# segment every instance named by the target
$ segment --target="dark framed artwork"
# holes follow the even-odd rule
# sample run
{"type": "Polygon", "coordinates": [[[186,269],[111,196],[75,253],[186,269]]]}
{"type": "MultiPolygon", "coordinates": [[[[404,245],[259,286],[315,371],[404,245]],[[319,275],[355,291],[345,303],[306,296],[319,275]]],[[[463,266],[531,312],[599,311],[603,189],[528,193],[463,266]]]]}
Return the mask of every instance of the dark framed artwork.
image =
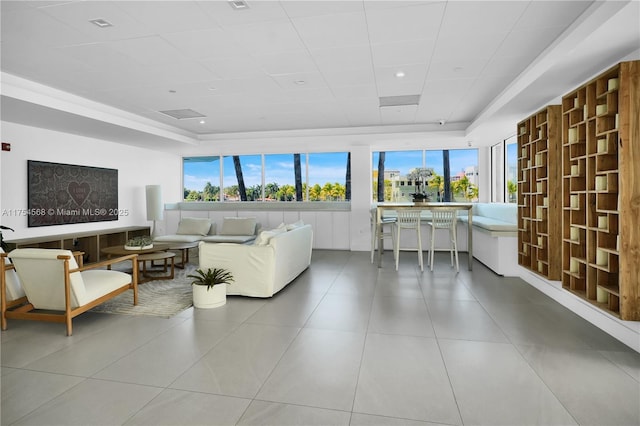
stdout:
{"type": "Polygon", "coordinates": [[[27,160],[28,183],[28,226],[32,227],[118,220],[118,169],[113,169],[27,160]]]}

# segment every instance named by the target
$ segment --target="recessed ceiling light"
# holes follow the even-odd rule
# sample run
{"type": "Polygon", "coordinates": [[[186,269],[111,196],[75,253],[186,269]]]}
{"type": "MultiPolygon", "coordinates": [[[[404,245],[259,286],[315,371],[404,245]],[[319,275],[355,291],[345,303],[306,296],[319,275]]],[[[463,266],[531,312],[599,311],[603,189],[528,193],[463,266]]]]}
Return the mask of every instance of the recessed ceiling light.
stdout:
{"type": "Polygon", "coordinates": [[[397,78],[401,78],[405,77],[405,73],[402,71],[397,71],[395,74],[395,75],[397,78]]]}
{"type": "Polygon", "coordinates": [[[200,123],[201,124],[205,124],[205,120],[200,120],[199,124],[200,123]]]}
{"type": "Polygon", "coordinates": [[[237,10],[242,9],[247,9],[248,7],[248,5],[245,1],[241,0],[229,0],[229,4],[232,8],[237,10]]]}
{"type": "Polygon", "coordinates": [[[216,87],[209,87],[208,90],[211,91],[215,91],[219,89],[216,87]]]}
{"type": "Polygon", "coordinates": [[[90,22],[97,26],[101,28],[111,27],[114,25],[104,19],[98,18],[100,19],[93,19],[88,21],[90,22]]]}
{"type": "Polygon", "coordinates": [[[302,85],[306,84],[306,81],[304,80],[296,80],[293,82],[297,85],[302,85]]]}

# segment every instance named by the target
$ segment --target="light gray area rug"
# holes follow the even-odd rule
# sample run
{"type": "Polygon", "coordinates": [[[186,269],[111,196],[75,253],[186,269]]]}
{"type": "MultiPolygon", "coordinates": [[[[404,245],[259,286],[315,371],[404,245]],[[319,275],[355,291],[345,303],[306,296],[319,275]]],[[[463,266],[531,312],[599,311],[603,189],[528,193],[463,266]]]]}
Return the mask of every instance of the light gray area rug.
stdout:
{"type": "MultiPolygon", "coordinates": [[[[175,269],[174,280],[152,280],[138,285],[138,306],[133,306],[133,291],[128,291],[90,310],[92,312],[131,315],[137,315],[156,316],[168,318],[173,316],[192,306],[192,294],[191,283],[192,279],[187,277],[197,268],[197,258],[195,264],[191,263],[187,264],[185,269],[175,269]]],[[[162,271],[154,274],[166,275],[162,271]]]]}

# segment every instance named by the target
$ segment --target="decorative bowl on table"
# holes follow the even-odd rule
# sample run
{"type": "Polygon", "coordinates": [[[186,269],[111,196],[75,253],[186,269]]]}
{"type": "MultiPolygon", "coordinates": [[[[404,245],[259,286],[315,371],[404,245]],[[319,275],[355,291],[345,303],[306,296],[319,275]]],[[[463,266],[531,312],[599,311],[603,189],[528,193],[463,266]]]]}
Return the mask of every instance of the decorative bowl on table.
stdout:
{"type": "Polygon", "coordinates": [[[124,247],[127,250],[144,250],[148,249],[153,248],[153,240],[149,237],[135,237],[129,240],[128,240],[124,247]]]}

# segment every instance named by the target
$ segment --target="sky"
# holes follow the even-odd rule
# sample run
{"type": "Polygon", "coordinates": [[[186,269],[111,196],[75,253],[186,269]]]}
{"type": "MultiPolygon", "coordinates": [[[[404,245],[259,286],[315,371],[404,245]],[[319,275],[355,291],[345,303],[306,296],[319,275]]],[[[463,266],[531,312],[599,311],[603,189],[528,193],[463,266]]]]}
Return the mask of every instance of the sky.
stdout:
{"type": "MultiPolygon", "coordinates": [[[[338,182],[344,184],[345,180],[347,152],[338,153],[308,153],[309,162],[308,171],[310,185],[338,182]]],[[[202,162],[184,161],[184,186],[189,189],[202,190],[208,181],[215,186],[219,186],[220,180],[219,157],[208,157],[208,161],[202,162]]],[[[294,167],[293,154],[265,154],[265,183],[276,182],[280,185],[287,184],[294,185],[294,167]]],[[[386,153],[385,166],[386,170],[400,170],[400,174],[407,174],[411,169],[422,166],[422,151],[395,151],[386,153]]],[[[244,180],[247,187],[261,184],[261,178],[262,160],[260,155],[240,155],[244,180]]],[[[463,171],[465,167],[478,165],[478,149],[450,150],[451,173],[456,174],[463,171]]],[[[426,151],[426,167],[432,167],[438,174],[443,175],[442,156],[442,150],[426,151]]],[[[225,157],[223,162],[224,168],[224,186],[236,185],[237,183],[232,157],[225,157]]],[[[302,178],[306,182],[306,154],[301,154],[302,178]]],[[[378,163],[378,153],[374,152],[372,158],[373,170],[377,169],[378,163]]]]}

